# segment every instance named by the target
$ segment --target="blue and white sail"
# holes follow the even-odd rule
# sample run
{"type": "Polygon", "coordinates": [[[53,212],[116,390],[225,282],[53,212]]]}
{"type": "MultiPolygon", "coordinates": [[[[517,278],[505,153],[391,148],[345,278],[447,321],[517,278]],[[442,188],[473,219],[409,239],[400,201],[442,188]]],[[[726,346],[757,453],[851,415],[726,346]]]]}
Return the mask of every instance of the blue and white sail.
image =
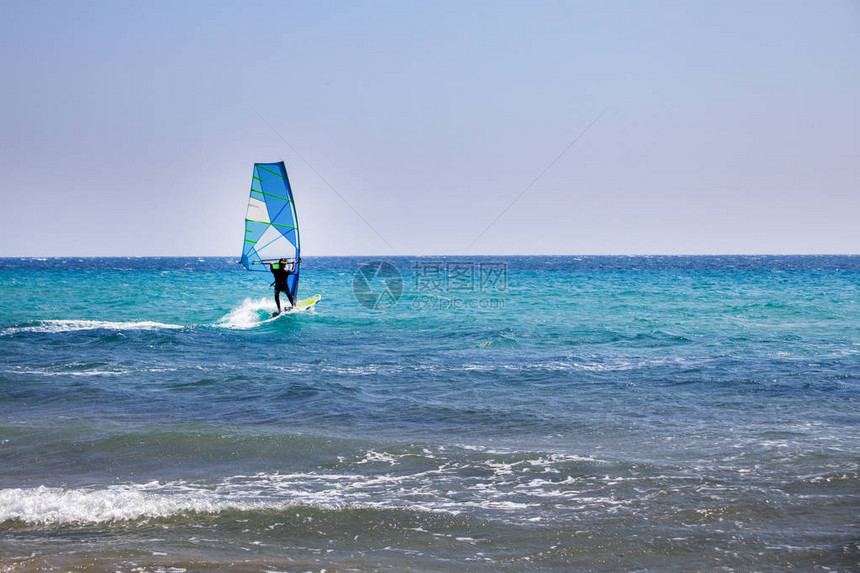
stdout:
{"type": "MultiPolygon", "coordinates": [[[[245,220],[245,232],[242,263],[247,270],[263,273],[266,280],[271,280],[269,265],[285,258],[288,262],[298,261],[300,257],[300,242],[297,216],[291,188],[284,162],[276,163],[254,163],[249,202],[245,220]]],[[[299,274],[299,264],[294,273],[289,276],[288,284],[292,297],[296,299],[299,274]]]]}

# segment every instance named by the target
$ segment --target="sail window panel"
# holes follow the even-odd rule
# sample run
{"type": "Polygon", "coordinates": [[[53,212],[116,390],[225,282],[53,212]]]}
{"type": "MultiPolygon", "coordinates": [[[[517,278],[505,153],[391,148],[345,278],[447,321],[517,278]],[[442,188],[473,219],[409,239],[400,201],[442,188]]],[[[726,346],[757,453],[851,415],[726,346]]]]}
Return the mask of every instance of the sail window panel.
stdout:
{"type": "Polygon", "coordinates": [[[249,201],[246,218],[251,221],[263,223],[270,223],[270,219],[268,210],[266,203],[252,196],[249,201]]]}

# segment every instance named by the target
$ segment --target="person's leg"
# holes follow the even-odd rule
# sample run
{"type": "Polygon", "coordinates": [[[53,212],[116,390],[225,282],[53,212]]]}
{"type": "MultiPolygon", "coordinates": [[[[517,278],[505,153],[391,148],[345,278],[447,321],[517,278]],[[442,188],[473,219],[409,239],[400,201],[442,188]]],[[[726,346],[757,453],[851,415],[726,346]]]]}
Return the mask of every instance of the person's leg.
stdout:
{"type": "Polygon", "coordinates": [[[292,308],[296,307],[295,306],[295,303],[292,295],[290,291],[289,290],[285,291],[285,292],[288,298],[292,308]]]}
{"type": "Polygon", "coordinates": [[[278,313],[282,312],[281,311],[281,308],[279,296],[279,292],[276,288],[275,291],[275,300],[277,308],[278,313]]]}

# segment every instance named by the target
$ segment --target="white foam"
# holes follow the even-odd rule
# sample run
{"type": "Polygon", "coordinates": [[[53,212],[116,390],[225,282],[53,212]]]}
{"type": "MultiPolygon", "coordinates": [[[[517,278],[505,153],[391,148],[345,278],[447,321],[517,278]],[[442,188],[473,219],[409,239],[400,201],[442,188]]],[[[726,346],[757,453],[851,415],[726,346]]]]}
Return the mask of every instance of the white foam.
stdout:
{"type": "Polygon", "coordinates": [[[17,488],[0,490],[0,523],[13,520],[42,525],[119,522],[148,518],[163,518],[190,512],[205,513],[217,513],[227,510],[254,510],[283,509],[297,505],[313,505],[318,507],[337,508],[350,504],[347,497],[364,506],[375,506],[380,504],[360,502],[367,496],[357,494],[353,487],[362,481],[359,476],[287,475],[236,476],[214,486],[179,482],[114,485],[99,489],[89,488],[68,489],[41,486],[36,488],[17,488]],[[342,489],[339,482],[345,478],[350,485],[342,489]],[[262,487],[267,495],[261,499],[262,487]]]}
{"type": "Polygon", "coordinates": [[[116,486],[99,490],[51,488],[42,486],[37,488],[0,490],[0,523],[9,520],[18,520],[29,523],[47,524],[112,522],[137,519],[143,517],[163,517],[187,511],[214,512],[224,508],[225,504],[201,495],[168,495],[145,491],[147,486],[133,486],[116,486]]]}
{"type": "Polygon", "coordinates": [[[7,328],[0,331],[0,335],[13,334],[21,332],[54,333],[94,330],[111,330],[115,331],[136,330],[177,329],[183,328],[183,325],[170,324],[151,321],[127,321],[123,322],[113,321],[85,320],[42,320],[37,326],[7,328]]]}
{"type": "MultiPolygon", "coordinates": [[[[468,509],[504,514],[507,520],[551,519],[562,507],[572,511],[612,509],[620,502],[604,493],[606,487],[623,478],[598,475],[572,475],[564,463],[588,457],[546,454],[508,462],[495,460],[455,459],[424,471],[375,473],[335,472],[259,473],[227,477],[214,482],[183,481],[135,483],[97,487],[67,488],[44,487],[0,490],[0,523],[11,520],[40,525],[94,523],[106,523],[175,516],[191,512],[216,514],[228,510],[252,511],[289,509],[298,505],[329,509],[354,508],[397,509],[457,515],[468,509]]],[[[369,450],[349,461],[341,459],[341,464],[360,466],[371,462],[386,463],[393,467],[415,453],[392,454],[369,450]]]]}
{"type": "MultiPolygon", "coordinates": [[[[42,368],[34,368],[18,366],[11,369],[0,370],[3,374],[23,374],[39,376],[117,376],[132,373],[153,373],[172,372],[177,370],[176,368],[156,367],[151,367],[135,369],[124,369],[120,368],[108,369],[77,370],[42,368]]],[[[68,366],[78,366],[75,364],[69,364],[68,366]]]]}
{"type": "Polygon", "coordinates": [[[367,451],[364,458],[356,462],[356,464],[366,464],[382,462],[394,465],[398,464],[398,457],[391,454],[377,452],[371,449],[367,451]]]}
{"type": "Polygon", "coordinates": [[[239,306],[228,313],[217,322],[216,326],[233,329],[248,329],[253,328],[259,325],[265,320],[261,315],[261,311],[265,311],[269,315],[277,309],[272,299],[265,298],[253,299],[247,298],[239,306]]]}

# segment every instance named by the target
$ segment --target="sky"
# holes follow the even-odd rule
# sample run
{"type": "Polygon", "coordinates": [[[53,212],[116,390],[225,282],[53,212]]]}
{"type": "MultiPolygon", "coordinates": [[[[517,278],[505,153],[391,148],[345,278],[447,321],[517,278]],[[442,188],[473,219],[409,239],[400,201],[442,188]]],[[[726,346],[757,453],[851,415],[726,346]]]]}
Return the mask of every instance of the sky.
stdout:
{"type": "Polygon", "coordinates": [[[287,162],[301,225],[303,255],[758,254],[860,253],[860,2],[846,0],[678,2],[565,1],[491,2],[53,2],[0,0],[0,256],[240,256],[253,162],[287,162]]]}

